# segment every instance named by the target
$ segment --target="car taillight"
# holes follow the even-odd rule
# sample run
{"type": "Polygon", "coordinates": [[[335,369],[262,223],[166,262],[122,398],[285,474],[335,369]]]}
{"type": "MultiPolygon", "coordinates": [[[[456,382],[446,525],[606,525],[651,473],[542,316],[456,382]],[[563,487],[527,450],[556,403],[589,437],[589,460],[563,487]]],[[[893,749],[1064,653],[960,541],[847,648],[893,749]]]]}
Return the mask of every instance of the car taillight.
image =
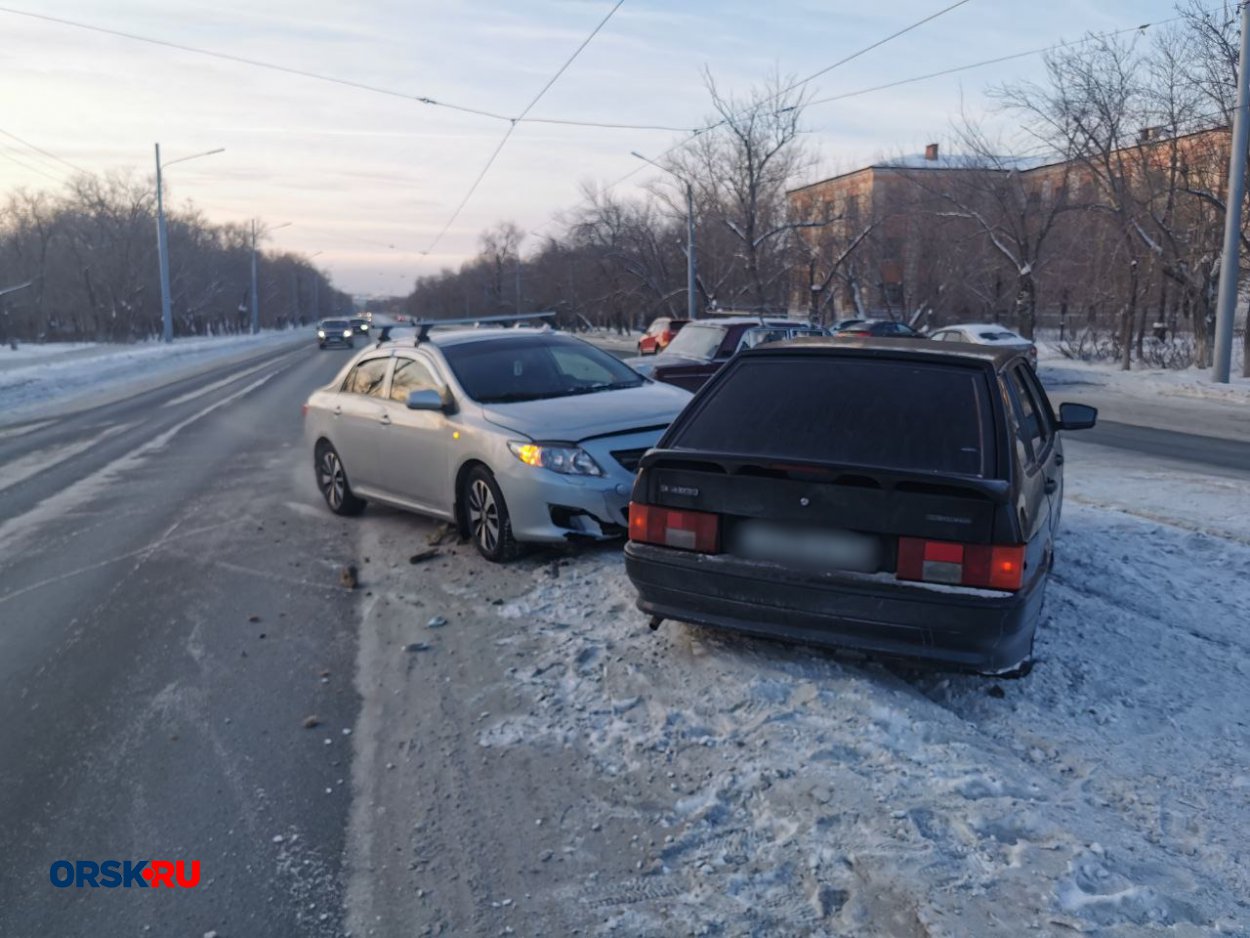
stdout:
{"type": "Polygon", "coordinates": [[[301,407],[301,412],[302,416],[306,417],[309,407],[307,403],[304,403],[301,407]]]}
{"type": "Polygon", "coordinates": [[[1025,549],[1023,545],[991,545],[969,544],[899,537],[896,579],[930,582],[1011,591],[1020,589],[1023,581],[1025,549]]]}
{"type": "Polygon", "coordinates": [[[711,513],[673,509],[630,502],[629,516],[629,538],[633,541],[704,553],[714,553],[718,552],[719,532],[719,516],[711,513]]]}

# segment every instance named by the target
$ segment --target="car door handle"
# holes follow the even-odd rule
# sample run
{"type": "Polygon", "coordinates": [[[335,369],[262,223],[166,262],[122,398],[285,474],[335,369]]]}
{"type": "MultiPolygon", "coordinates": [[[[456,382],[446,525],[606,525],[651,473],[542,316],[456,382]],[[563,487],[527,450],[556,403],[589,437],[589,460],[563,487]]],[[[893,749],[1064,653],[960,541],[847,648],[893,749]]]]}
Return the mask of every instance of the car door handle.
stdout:
{"type": "Polygon", "coordinates": [[[1061,467],[1064,463],[1064,454],[1057,454],[1055,458],[1055,464],[1061,467]]]}
{"type": "Polygon", "coordinates": [[[390,426],[392,423],[391,419],[387,413],[383,413],[380,417],[379,421],[381,425],[386,426],[390,426]]]}
{"type": "Polygon", "coordinates": [[[1058,483],[1056,479],[1048,478],[1045,483],[1044,488],[1045,493],[1049,495],[1055,493],[1058,488],[1058,483]]]}
{"type": "Polygon", "coordinates": [[[342,416],[342,410],[341,405],[336,405],[332,412],[335,417],[342,416]]]}

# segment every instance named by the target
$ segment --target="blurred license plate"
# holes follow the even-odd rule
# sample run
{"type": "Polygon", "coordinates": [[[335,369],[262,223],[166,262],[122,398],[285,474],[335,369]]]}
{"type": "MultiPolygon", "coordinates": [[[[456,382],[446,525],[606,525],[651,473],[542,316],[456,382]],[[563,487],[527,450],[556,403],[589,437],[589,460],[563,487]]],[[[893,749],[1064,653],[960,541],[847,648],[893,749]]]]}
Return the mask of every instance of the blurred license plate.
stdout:
{"type": "Polygon", "coordinates": [[[840,529],[799,528],[762,521],[744,520],[734,526],[730,539],[730,553],[748,559],[770,561],[812,569],[875,572],[880,567],[881,541],[880,536],[840,529]]]}

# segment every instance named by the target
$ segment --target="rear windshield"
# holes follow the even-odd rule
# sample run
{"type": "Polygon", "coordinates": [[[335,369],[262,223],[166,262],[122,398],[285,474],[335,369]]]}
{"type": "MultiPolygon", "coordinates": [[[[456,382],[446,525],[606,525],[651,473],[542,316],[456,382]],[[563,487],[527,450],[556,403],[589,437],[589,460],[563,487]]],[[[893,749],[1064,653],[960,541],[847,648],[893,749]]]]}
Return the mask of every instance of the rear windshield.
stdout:
{"type": "Polygon", "coordinates": [[[723,341],[727,331],[726,326],[718,325],[692,324],[689,328],[682,328],[680,332],[670,343],[666,351],[671,355],[688,357],[694,359],[712,359],[723,341]]]}
{"type": "Polygon", "coordinates": [[[978,334],[981,339],[990,342],[1018,342],[1023,341],[1023,338],[1014,333],[1007,331],[990,331],[980,331],[978,334]]]}
{"type": "Polygon", "coordinates": [[[986,382],[980,370],[912,362],[804,356],[744,358],[696,409],[675,427],[669,446],[731,454],[982,477],[992,477],[995,470],[993,426],[986,382]]]}

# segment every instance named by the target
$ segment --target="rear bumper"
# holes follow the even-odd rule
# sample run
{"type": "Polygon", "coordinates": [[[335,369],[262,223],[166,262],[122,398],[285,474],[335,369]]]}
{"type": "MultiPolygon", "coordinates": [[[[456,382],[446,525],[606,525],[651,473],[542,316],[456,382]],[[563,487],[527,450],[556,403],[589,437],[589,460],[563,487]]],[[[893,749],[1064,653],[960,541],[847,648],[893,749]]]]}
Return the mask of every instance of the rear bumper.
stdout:
{"type": "Polygon", "coordinates": [[[1016,593],[933,588],[874,577],[800,573],[783,567],[630,542],[625,547],[626,570],[639,594],[638,607],[647,614],[768,637],[856,650],[868,654],[916,659],[951,667],[992,673],[1013,669],[1029,657],[1042,601],[1045,573],[1034,576],[1026,590],[1016,593]]]}

